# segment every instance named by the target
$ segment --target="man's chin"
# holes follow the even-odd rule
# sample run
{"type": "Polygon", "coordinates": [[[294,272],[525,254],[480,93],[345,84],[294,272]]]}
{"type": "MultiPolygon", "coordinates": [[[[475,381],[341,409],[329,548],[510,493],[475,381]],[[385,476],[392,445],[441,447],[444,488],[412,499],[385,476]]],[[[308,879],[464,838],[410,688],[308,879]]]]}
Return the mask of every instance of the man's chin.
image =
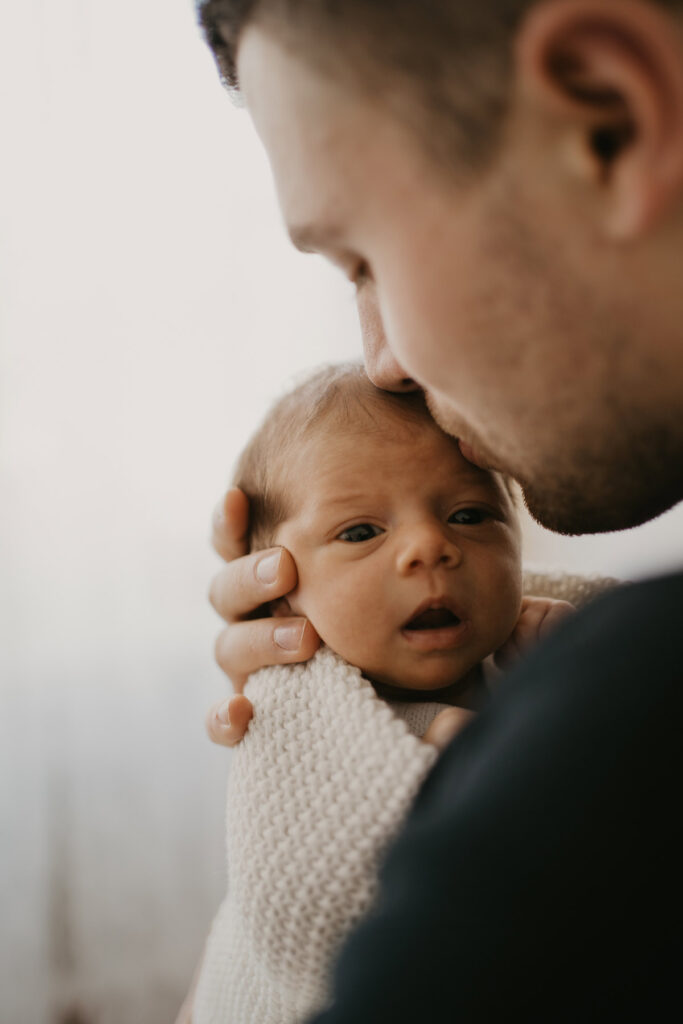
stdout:
{"type": "Polygon", "coordinates": [[[497,471],[515,479],[520,485],[528,511],[540,525],[553,532],[570,536],[615,532],[635,527],[658,517],[683,500],[683,441],[676,430],[651,427],[648,431],[641,422],[634,430],[631,420],[610,431],[611,443],[595,444],[595,437],[563,439],[563,450],[541,453],[533,471],[534,482],[528,482],[529,461],[525,472],[508,467],[474,437],[461,416],[446,399],[426,392],[427,405],[434,420],[443,431],[457,438],[462,455],[481,469],[497,471]]]}
{"type": "Polygon", "coordinates": [[[571,536],[616,532],[636,527],[657,517],[667,511],[681,500],[681,494],[660,495],[656,500],[652,494],[596,496],[592,501],[584,495],[562,489],[552,492],[546,489],[542,490],[528,485],[522,485],[522,491],[526,507],[533,519],[546,529],[559,534],[571,536]]]}

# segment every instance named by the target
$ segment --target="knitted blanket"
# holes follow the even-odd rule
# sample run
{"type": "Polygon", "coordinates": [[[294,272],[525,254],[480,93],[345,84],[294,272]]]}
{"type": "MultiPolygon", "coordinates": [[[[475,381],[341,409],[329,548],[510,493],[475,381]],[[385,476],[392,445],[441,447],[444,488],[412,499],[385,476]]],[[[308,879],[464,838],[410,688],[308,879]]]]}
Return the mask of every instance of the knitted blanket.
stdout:
{"type": "MultiPolygon", "coordinates": [[[[194,1003],[193,1024],[295,1024],[325,1005],[332,963],[345,936],[370,907],[375,891],[379,862],[391,838],[398,832],[421,784],[437,756],[437,750],[418,739],[444,705],[428,703],[390,705],[378,697],[369,681],[330,650],[323,647],[309,663],[264,669],[250,677],[245,692],[255,707],[247,735],[232,754],[227,801],[228,893],[214,921],[208,941],[194,1003]]],[[[580,604],[615,582],[577,577],[527,574],[524,592],[570,600],[580,604]]]]}
{"type": "MultiPolygon", "coordinates": [[[[207,946],[194,1006],[193,1024],[282,1024],[301,1020],[325,1003],[329,970],[340,942],[372,903],[379,857],[401,825],[421,783],[436,758],[436,749],[419,741],[360,673],[325,647],[307,664],[266,668],[250,678],[245,691],[255,708],[247,735],[233,754],[228,784],[227,815],[228,894],[214,922],[207,946]]],[[[415,717],[425,713],[423,704],[415,704],[415,717]]],[[[443,705],[426,705],[434,710],[427,722],[443,705]]]]}

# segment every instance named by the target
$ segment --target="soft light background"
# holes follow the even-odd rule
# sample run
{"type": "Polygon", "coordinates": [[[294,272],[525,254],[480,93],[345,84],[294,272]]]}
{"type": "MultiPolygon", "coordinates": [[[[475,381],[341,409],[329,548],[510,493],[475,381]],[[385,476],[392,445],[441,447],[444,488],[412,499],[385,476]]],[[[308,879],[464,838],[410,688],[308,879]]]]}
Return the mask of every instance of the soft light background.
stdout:
{"type": "MultiPolygon", "coordinates": [[[[284,236],[264,155],[245,114],[230,105],[196,29],[190,0],[23,0],[0,8],[0,673],[0,1020],[9,1024],[159,1024],[173,1020],[224,884],[222,799],[230,754],[211,747],[203,733],[203,712],[228,689],[211,656],[218,621],[205,600],[208,582],[218,563],[208,547],[209,518],[236,455],[269,402],[303,367],[360,353],[351,291],[321,260],[296,255],[284,236]]],[[[584,571],[633,576],[681,559],[681,510],[635,533],[564,541],[527,525],[529,559],[584,571]]]]}

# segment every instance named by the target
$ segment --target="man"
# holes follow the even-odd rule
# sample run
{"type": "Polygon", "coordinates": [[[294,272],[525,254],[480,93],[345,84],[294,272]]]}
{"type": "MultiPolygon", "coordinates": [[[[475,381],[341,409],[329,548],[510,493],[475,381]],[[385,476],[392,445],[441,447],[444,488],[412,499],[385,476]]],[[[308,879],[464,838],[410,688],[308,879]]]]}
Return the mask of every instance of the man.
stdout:
{"type": "MultiPolygon", "coordinates": [[[[663,0],[481,0],[477,3],[350,0],[339,5],[317,0],[210,0],[200,10],[226,83],[240,89],[271,159],[284,216],[296,245],[328,255],[356,283],[368,372],[380,388],[424,387],[436,420],[458,438],[466,458],[514,474],[536,519],[552,529],[573,533],[620,529],[648,520],[683,498],[683,290],[679,285],[683,231],[683,3],[663,0]]],[[[683,576],[676,575],[625,589],[582,613],[510,676],[499,699],[449,747],[424,787],[410,822],[388,858],[375,914],[359,928],[340,957],[333,1007],[317,1019],[322,1022],[659,1019],[678,992],[675,946],[681,909],[677,880],[681,851],[677,830],[681,673],[676,656],[683,576]]],[[[239,692],[249,672],[263,664],[309,658],[318,640],[303,620],[253,619],[253,609],[293,588],[297,570],[284,550],[240,558],[247,514],[243,495],[229,493],[214,526],[216,547],[231,562],[213,582],[212,602],[229,624],[217,643],[217,656],[239,692]]],[[[229,745],[243,736],[251,709],[239,696],[208,719],[213,738],[229,745]]]]}

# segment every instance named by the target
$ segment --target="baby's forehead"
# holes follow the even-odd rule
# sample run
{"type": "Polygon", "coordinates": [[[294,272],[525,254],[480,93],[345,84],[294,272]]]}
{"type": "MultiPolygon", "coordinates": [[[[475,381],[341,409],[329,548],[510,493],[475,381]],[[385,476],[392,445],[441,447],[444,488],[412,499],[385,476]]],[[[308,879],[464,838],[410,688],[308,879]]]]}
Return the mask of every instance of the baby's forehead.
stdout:
{"type": "Polygon", "coordinates": [[[293,454],[289,485],[282,481],[297,505],[306,505],[309,494],[306,480],[313,484],[316,492],[327,487],[344,495],[372,493],[381,489],[390,471],[394,479],[403,477],[408,495],[411,481],[429,481],[452,492],[461,487],[489,488],[496,493],[506,489],[498,475],[475,466],[463,457],[456,439],[444,433],[427,413],[400,415],[400,410],[384,407],[378,401],[377,408],[361,408],[355,418],[328,416],[302,435],[293,454]]]}

